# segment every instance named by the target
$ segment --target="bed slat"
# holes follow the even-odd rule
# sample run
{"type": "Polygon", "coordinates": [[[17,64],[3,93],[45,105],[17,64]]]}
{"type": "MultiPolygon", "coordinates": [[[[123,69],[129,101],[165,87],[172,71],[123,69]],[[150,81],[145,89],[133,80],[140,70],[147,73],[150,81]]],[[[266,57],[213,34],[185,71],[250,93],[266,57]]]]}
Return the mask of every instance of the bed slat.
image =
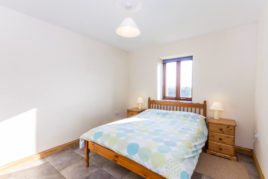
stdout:
{"type": "Polygon", "coordinates": [[[204,116],[207,117],[207,102],[205,101],[202,103],[201,103],[181,102],[177,101],[151,100],[149,97],[148,102],[148,108],[151,109],[157,109],[173,111],[178,111],[191,112],[199,114],[204,116]]]}

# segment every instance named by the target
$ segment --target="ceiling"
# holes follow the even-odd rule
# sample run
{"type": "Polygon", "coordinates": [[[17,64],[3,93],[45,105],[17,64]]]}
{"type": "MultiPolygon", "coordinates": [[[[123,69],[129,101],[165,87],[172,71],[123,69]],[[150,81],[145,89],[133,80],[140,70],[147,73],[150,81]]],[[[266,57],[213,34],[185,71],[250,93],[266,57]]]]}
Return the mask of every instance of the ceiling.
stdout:
{"type": "Polygon", "coordinates": [[[232,27],[239,25],[256,22],[259,9],[261,5],[261,0],[142,0],[142,6],[137,12],[129,12],[119,5],[118,0],[0,0],[0,5],[8,7],[43,20],[66,28],[78,33],[82,34],[128,51],[132,51],[150,46],[169,42],[232,27]],[[134,39],[125,39],[116,35],[115,30],[125,16],[129,16],[133,18],[141,30],[141,36],[134,39]]]}

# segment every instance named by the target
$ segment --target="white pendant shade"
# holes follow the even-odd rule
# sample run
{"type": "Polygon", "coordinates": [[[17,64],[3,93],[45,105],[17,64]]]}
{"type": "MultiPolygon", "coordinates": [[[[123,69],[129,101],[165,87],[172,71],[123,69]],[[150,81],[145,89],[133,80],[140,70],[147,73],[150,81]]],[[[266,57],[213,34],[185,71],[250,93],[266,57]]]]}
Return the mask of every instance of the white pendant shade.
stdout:
{"type": "Polygon", "coordinates": [[[119,36],[127,38],[134,38],[139,36],[141,32],[140,31],[138,27],[132,18],[126,17],[128,18],[126,18],[122,21],[120,25],[116,30],[116,32],[119,36]]]}

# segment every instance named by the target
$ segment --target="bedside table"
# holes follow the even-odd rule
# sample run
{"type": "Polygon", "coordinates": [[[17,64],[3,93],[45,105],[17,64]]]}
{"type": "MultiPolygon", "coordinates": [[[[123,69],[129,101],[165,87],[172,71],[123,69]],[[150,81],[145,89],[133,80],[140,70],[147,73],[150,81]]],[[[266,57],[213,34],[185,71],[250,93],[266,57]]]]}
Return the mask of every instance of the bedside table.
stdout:
{"type": "Polygon", "coordinates": [[[233,160],[237,160],[235,149],[235,132],[236,124],[235,120],[225,119],[214,119],[210,118],[207,120],[208,124],[209,137],[208,140],[208,148],[207,153],[215,155],[229,159],[233,160]]]}
{"type": "Polygon", "coordinates": [[[131,108],[127,110],[127,117],[130,117],[138,114],[146,110],[147,109],[145,109],[131,108]]]}

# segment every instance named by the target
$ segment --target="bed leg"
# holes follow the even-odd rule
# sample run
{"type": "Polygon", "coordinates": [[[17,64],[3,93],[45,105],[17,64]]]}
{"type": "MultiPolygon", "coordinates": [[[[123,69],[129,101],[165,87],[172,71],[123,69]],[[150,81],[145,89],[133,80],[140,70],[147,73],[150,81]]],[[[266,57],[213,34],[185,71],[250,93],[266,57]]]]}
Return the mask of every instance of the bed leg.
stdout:
{"type": "Polygon", "coordinates": [[[85,157],[86,167],[89,167],[89,153],[90,151],[88,147],[88,141],[85,141],[85,146],[84,151],[85,157]]]}

